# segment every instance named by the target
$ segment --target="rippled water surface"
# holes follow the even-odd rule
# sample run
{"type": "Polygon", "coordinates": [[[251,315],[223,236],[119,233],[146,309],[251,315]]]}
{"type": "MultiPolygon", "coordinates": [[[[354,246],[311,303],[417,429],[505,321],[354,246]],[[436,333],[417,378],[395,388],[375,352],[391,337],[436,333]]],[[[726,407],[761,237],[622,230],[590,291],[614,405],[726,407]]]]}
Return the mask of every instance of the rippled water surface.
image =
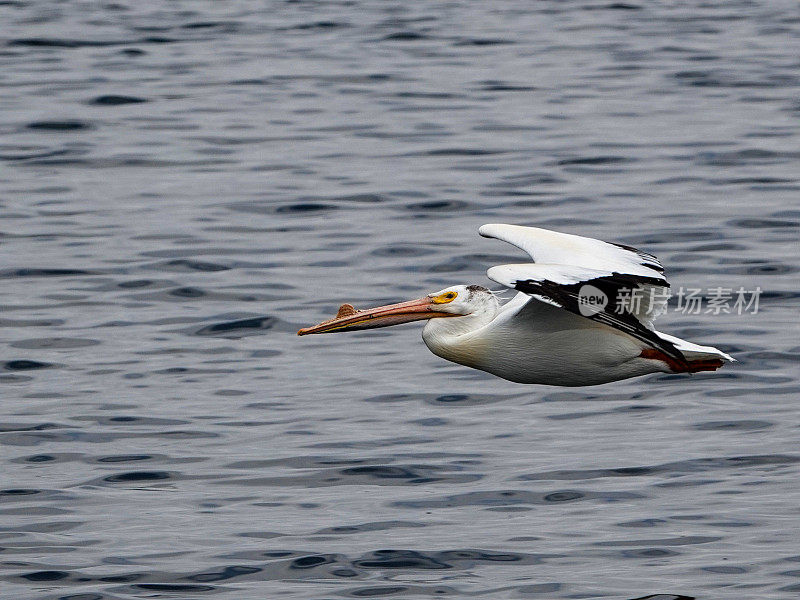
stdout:
{"type": "Polygon", "coordinates": [[[796,3],[759,1],[658,3],[581,0],[565,2],[41,2],[14,0],[0,4],[3,33],[0,49],[0,337],[0,597],[33,599],[450,597],[521,598],[796,598],[800,590],[798,399],[798,232],[800,228],[800,21],[796,3]],[[641,247],[661,257],[674,288],[762,288],[758,313],[682,314],[675,304],[660,324],[665,331],[730,351],[740,361],[715,374],[647,377],[590,388],[521,386],[445,362],[426,351],[416,325],[339,336],[295,337],[295,330],[328,317],[346,300],[362,307],[412,298],[454,283],[486,284],[486,267],[525,259],[511,246],[477,237],[476,227],[489,221],[537,225],[641,247]]]}

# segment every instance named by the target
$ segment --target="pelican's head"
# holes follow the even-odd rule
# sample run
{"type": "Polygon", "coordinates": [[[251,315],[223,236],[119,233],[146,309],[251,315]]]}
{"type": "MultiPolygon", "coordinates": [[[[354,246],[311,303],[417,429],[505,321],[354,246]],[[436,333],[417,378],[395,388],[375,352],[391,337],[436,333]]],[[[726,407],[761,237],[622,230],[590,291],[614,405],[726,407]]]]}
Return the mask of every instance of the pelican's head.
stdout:
{"type": "Polygon", "coordinates": [[[429,299],[443,311],[458,316],[480,315],[489,312],[495,313],[499,303],[494,293],[482,286],[476,285],[456,285],[428,295],[429,299]]]}
{"type": "Polygon", "coordinates": [[[352,331],[383,327],[420,320],[485,315],[490,313],[492,318],[497,311],[498,302],[493,293],[484,287],[475,285],[455,285],[415,300],[364,310],[357,310],[349,304],[342,305],[336,317],[312,327],[301,329],[298,335],[352,331]]]}

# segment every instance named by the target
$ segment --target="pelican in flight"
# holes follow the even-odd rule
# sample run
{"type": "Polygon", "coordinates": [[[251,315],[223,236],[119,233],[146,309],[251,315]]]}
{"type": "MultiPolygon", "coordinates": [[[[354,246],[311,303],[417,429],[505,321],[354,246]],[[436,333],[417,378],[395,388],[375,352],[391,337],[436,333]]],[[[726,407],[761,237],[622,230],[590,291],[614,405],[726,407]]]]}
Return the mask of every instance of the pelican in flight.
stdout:
{"type": "Polygon", "coordinates": [[[594,385],[654,373],[690,373],[715,370],[733,358],[716,348],[697,344],[654,330],[653,319],[665,311],[670,289],[661,264],[655,256],[628,246],[537,228],[503,224],[487,224],[478,229],[481,236],[505,241],[527,252],[533,263],[494,266],[487,271],[488,278],[519,293],[502,306],[493,292],[479,285],[458,285],[406,302],[361,311],[345,303],[333,319],[298,331],[298,335],[357,331],[427,319],[422,335],[427,348],[442,358],[519,383],[570,386],[594,385]]]}

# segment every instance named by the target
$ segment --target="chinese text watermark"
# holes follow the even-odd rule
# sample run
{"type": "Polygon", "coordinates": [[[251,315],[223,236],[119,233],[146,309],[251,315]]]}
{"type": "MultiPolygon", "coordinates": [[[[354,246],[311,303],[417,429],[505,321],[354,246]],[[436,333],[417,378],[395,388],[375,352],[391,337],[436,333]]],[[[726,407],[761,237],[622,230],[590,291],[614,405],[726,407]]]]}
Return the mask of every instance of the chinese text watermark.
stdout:
{"type": "Polygon", "coordinates": [[[685,314],[710,314],[714,315],[725,314],[757,314],[759,309],[759,301],[762,291],[759,286],[754,289],[715,287],[705,288],[678,288],[673,295],[668,288],[655,287],[643,288],[639,287],[619,289],[613,302],[605,292],[587,283],[580,288],[578,296],[578,307],[581,314],[588,317],[603,311],[619,314],[628,313],[636,315],[644,315],[654,318],[668,311],[668,300],[673,297],[678,301],[672,306],[673,311],[685,314]]]}

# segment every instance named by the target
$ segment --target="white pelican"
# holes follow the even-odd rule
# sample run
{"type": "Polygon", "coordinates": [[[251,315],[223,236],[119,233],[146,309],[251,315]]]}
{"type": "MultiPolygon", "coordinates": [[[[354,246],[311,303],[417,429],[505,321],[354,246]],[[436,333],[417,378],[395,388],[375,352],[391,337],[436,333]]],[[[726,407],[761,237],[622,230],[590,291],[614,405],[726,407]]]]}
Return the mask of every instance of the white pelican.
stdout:
{"type": "Polygon", "coordinates": [[[518,292],[514,298],[501,306],[493,292],[479,285],[456,285],[428,295],[423,298],[361,311],[348,304],[342,305],[334,319],[298,331],[298,335],[362,330],[428,319],[423,331],[423,341],[434,354],[450,361],[491,373],[512,382],[572,386],[594,385],[657,372],[686,373],[715,370],[733,358],[714,347],[701,346],[654,330],[652,320],[666,310],[669,285],[663,275],[663,268],[655,256],[627,246],[536,228],[502,224],[487,224],[478,229],[481,236],[506,241],[526,251],[535,262],[491,267],[487,273],[489,279],[518,292]]]}

